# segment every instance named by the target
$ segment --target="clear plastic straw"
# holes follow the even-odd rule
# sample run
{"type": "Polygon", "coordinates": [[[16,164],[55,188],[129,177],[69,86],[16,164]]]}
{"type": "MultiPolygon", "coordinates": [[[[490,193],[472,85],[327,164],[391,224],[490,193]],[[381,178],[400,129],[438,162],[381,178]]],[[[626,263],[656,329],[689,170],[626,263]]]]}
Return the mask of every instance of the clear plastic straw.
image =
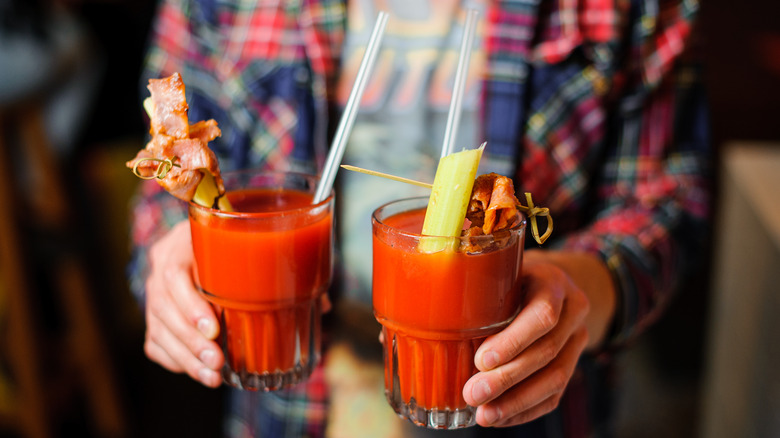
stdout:
{"type": "Polygon", "coordinates": [[[467,15],[457,68],[453,91],[445,132],[440,159],[452,153],[460,119],[462,106],[462,102],[472,47],[478,12],[473,9],[469,9],[467,15]]]}
{"type": "Polygon", "coordinates": [[[339,166],[344,153],[345,146],[355,120],[357,109],[372,69],[374,65],[381,42],[388,17],[386,12],[380,11],[360,66],[357,75],[333,140],[322,175],[319,181],[313,202],[318,203],[326,199],[332,189],[339,166]]]}

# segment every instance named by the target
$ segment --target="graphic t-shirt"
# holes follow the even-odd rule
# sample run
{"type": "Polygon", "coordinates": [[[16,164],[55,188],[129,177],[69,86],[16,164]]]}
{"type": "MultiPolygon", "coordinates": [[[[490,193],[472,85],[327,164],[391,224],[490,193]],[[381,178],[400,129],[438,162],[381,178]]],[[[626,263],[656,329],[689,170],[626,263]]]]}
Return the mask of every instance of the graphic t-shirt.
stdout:
{"type": "MultiPolygon", "coordinates": [[[[354,126],[348,141],[342,163],[432,183],[441,152],[468,8],[479,12],[462,103],[462,112],[454,144],[454,151],[476,148],[481,142],[477,117],[481,71],[484,63],[484,53],[481,47],[485,0],[404,1],[388,3],[372,0],[354,1],[349,11],[349,25],[343,54],[342,73],[338,91],[338,100],[343,106],[347,101],[381,5],[390,14],[381,48],[358,110],[354,126]]],[[[341,169],[338,176],[339,240],[341,247],[341,266],[345,266],[345,292],[348,297],[370,303],[371,279],[371,212],[388,201],[414,196],[429,196],[429,189],[341,169]]]]}

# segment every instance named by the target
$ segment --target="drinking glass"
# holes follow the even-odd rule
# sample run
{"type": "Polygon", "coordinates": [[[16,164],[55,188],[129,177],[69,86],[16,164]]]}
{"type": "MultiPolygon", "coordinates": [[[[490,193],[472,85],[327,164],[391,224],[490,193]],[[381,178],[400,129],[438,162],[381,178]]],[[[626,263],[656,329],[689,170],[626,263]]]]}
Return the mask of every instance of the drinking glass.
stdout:
{"type": "Polygon", "coordinates": [[[420,235],[428,197],[399,200],[386,204],[374,211],[372,219],[373,241],[373,305],[375,317],[382,326],[384,341],[384,380],[387,400],[396,412],[419,426],[437,429],[453,429],[473,426],[475,422],[475,408],[467,405],[461,393],[467,380],[477,372],[474,362],[475,352],[486,337],[499,331],[511,322],[520,310],[522,297],[521,278],[525,229],[525,220],[520,218],[518,226],[489,235],[469,238],[433,237],[451,241],[450,249],[429,253],[419,250],[421,240],[428,238],[420,235]]]}
{"type": "Polygon", "coordinates": [[[228,384],[241,389],[271,391],[292,385],[307,378],[320,358],[322,297],[328,289],[332,274],[334,194],[321,203],[311,204],[318,180],[315,176],[296,173],[265,173],[257,171],[240,171],[223,175],[227,195],[234,212],[226,212],[190,203],[189,212],[198,286],[217,314],[220,326],[219,343],[227,360],[222,371],[223,380],[228,384]]]}

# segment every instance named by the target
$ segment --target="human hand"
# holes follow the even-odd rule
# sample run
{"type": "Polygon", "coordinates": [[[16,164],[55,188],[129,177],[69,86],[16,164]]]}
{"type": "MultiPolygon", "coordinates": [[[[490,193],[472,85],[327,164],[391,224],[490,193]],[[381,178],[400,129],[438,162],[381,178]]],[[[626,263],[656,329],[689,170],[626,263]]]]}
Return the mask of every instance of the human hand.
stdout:
{"type": "Polygon", "coordinates": [[[189,222],[185,220],[176,225],[161,239],[150,248],[149,255],[150,273],[146,282],[146,331],[144,349],[148,358],[175,373],[184,373],[208,387],[218,387],[222,381],[219,372],[224,362],[224,357],[215,340],[220,328],[215,315],[209,304],[196,290],[193,278],[194,260],[189,222]]]}
{"type": "Polygon", "coordinates": [[[483,426],[512,426],[533,420],[556,408],[566,387],[574,372],[578,360],[588,343],[586,320],[590,307],[589,299],[564,270],[546,260],[542,251],[529,251],[524,262],[524,304],[518,316],[502,331],[487,338],[475,353],[475,364],[479,371],[463,387],[463,397],[468,404],[477,407],[477,423],[483,426]]]}

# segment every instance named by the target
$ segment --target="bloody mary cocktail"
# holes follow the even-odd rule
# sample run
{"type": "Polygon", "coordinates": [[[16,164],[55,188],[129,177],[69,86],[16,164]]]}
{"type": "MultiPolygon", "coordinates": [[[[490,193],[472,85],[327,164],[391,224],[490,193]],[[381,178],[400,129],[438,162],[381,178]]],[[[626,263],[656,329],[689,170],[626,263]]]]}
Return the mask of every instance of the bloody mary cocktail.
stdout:
{"type": "MultiPolygon", "coordinates": [[[[396,201],[379,208],[373,213],[373,304],[375,316],[383,327],[386,397],[397,413],[420,426],[441,429],[467,427],[475,424],[475,409],[467,405],[462,396],[462,390],[467,380],[477,372],[474,363],[475,352],[485,338],[506,326],[518,313],[521,303],[521,276],[525,222],[520,220],[518,226],[491,235],[474,237],[468,242],[471,252],[450,249],[432,253],[421,252],[418,248],[428,197],[396,201]]],[[[457,240],[456,247],[467,238],[441,238],[457,240]]]]}
{"type": "Polygon", "coordinates": [[[198,283],[204,295],[216,311],[221,326],[219,342],[227,360],[222,374],[225,382],[238,388],[271,391],[296,383],[308,377],[320,357],[321,315],[320,299],[330,284],[332,269],[333,233],[332,228],[333,196],[318,204],[311,205],[317,179],[313,176],[291,173],[260,173],[250,171],[224,174],[224,183],[234,212],[225,212],[190,203],[189,212],[198,283]]]}

